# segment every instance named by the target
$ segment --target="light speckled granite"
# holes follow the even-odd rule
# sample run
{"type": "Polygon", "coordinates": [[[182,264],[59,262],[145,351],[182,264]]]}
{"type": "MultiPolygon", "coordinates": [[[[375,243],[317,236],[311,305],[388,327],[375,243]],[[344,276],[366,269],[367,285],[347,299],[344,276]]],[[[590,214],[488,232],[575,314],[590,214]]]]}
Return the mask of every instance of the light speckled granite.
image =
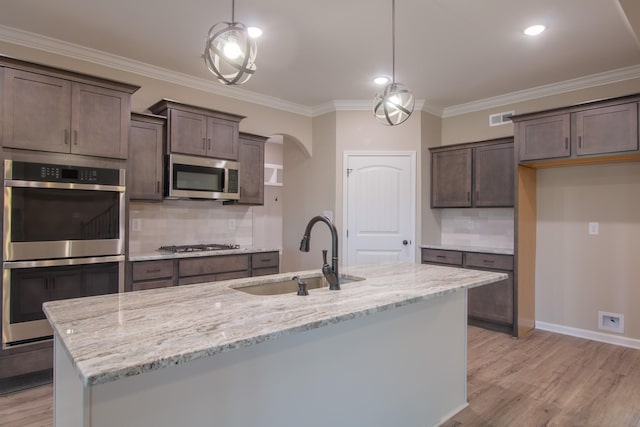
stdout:
{"type": "Polygon", "coordinates": [[[174,253],[166,251],[160,251],[156,250],[151,252],[129,255],[128,260],[133,262],[136,261],[143,261],[167,259],[212,256],[243,254],[270,252],[279,252],[281,249],[247,248],[241,248],[237,249],[231,249],[207,251],[186,252],[180,253],[174,253]]]}
{"type": "Polygon", "coordinates": [[[292,294],[265,296],[251,295],[231,288],[290,279],[295,274],[305,277],[320,276],[317,270],[150,290],[44,303],[44,310],[85,385],[95,385],[214,355],[218,353],[275,339],[283,335],[301,332],[508,278],[506,274],[428,265],[403,263],[343,268],[342,274],[366,278],[366,280],[344,284],[341,291],[331,291],[326,288],[310,290],[308,296],[302,297],[292,294]]]}
{"type": "Polygon", "coordinates": [[[468,252],[485,253],[494,254],[513,255],[514,253],[513,249],[471,246],[457,245],[420,245],[420,248],[461,251],[468,252]]]}

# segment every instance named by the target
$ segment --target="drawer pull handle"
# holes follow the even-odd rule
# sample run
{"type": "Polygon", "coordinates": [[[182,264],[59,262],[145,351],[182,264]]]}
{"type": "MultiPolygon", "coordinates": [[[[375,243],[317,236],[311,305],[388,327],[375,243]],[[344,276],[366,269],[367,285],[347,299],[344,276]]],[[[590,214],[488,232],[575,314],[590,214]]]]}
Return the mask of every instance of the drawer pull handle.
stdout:
{"type": "Polygon", "coordinates": [[[261,259],[260,262],[264,263],[268,262],[272,261],[271,260],[267,258],[268,259],[261,259]]]}
{"type": "Polygon", "coordinates": [[[443,259],[444,259],[447,257],[443,255],[437,255],[436,258],[443,259]]]}
{"type": "Polygon", "coordinates": [[[156,273],[161,271],[160,267],[155,269],[147,269],[146,272],[149,273],[156,273]]]}
{"type": "Polygon", "coordinates": [[[494,262],[494,260],[486,259],[483,260],[484,263],[493,264],[494,262]]]}

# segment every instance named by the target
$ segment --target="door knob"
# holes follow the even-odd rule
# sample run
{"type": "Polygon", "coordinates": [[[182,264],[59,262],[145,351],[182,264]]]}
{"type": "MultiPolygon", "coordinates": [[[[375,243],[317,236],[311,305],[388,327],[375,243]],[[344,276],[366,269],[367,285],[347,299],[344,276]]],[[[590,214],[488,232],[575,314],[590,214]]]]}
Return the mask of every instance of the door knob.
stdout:
{"type": "Polygon", "coordinates": [[[403,240],[402,244],[406,246],[406,244],[407,246],[409,242],[407,240],[403,240]]]}

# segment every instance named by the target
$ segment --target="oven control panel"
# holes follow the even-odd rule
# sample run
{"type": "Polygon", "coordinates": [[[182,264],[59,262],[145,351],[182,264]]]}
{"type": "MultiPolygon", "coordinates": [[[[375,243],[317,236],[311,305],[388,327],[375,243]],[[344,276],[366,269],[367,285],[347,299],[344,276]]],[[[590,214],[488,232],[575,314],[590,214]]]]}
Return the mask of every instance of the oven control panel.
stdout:
{"type": "Polygon", "coordinates": [[[122,185],[120,181],[120,169],[114,169],[74,166],[13,161],[11,169],[11,179],[29,181],[52,182],[110,185],[122,185]]]}

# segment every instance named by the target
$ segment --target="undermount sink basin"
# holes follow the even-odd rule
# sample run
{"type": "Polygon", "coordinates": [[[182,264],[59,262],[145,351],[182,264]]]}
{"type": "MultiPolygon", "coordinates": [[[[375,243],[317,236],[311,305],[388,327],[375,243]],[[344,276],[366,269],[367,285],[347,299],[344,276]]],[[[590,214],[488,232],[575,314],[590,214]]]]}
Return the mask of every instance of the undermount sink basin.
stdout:
{"type": "MultiPolygon", "coordinates": [[[[298,282],[294,279],[287,279],[276,282],[271,282],[245,286],[239,287],[235,287],[232,289],[254,295],[277,295],[291,293],[296,293],[298,290],[298,282]]],[[[309,291],[320,288],[328,287],[328,283],[323,276],[318,276],[314,277],[309,277],[301,279],[307,283],[306,289],[309,291]]],[[[359,277],[347,276],[341,275],[340,280],[341,285],[347,284],[351,282],[364,280],[364,278],[359,277]]]]}

